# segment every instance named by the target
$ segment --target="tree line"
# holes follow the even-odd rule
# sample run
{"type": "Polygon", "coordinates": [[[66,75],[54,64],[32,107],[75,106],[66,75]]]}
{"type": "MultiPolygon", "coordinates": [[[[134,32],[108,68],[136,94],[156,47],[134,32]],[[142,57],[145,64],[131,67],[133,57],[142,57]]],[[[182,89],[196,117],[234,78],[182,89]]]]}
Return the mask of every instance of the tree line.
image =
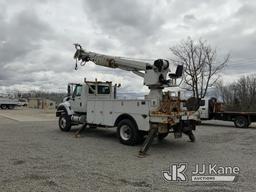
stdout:
{"type": "Polygon", "coordinates": [[[28,98],[26,99],[33,98],[41,98],[48,99],[54,101],[58,104],[62,102],[63,98],[67,96],[67,94],[65,93],[48,92],[46,92],[48,91],[36,91],[34,90],[29,92],[23,93],[18,92],[17,95],[18,98],[28,98]]]}
{"type": "Polygon", "coordinates": [[[217,96],[221,97],[223,100],[224,105],[225,103],[225,110],[236,111],[255,112],[256,110],[256,74],[252,74],[254,75],[243,76],[238,80],[228,85],[224,85],[222,81],[218,82],[216,86],[217,90],[217,96]]]}

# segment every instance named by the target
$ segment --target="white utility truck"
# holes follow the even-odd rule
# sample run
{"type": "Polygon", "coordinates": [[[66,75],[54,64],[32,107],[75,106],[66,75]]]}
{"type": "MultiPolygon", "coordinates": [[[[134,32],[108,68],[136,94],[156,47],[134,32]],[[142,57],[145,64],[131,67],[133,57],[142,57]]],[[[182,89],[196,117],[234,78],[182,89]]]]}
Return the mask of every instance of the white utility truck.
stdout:
{"type": "Polygon", "coordinates": [[[143,99],[136,99],[132,100],[122,99],[117,99],[117,92],[118,85],[113,85],[112,82],[86,81],[80,84],[72,83],[68,84],[68,95],[61,104],[57,108],[56,116],[59,117],[59,128],[63,131],[69,131],[73,125],[84,124],[81,129],[89,126],[98,127],[116,127],[118,137],[121,143],[128,145],[134,145],[144,140],[144,136],[147,136],[141,150],[141,154],[145,154],[155,136],[162,139],[170,133],[174,133],[175,138],[181,137],[184,132],[192,142],[196,140],[192,131],[195,130],[196,118],[195,111],[189,111],[182,107],[185,101],[180,98],[180,94],[173,96],[168,92],[163,92],[163,89],[169,87],[177,87],[176,83],[176,79],[181,77],[183,72],[183,66],[177,66],[175,73],[171,73],[169,67],[170,61],[162,59],[155,60],[153,64],[114,56],[109,56],[92,52],[85,51],[79,44],[75,44],[76,51],[74,57],[76,60],[76,70],[77,68],[77,62],[80,61],[82,66],[91,61],[97,65],[112,68],[118,68],[123,70],[130,71],[144,79],[144,83],[150,90],[149,94],[143,99]]]}
{"type": "Polygon", "coordinates": [[[201,121],[202,120],[212,120],[233,121],[235,126],[236,127],[241,128],[245,128],[249,127],[252,122],[256,122],[256,112],[250,112],[230,111],[226,111],[225,112],[223,103],[219,102],[218,102],[216,98],[212,97],[213,98],[205,98],[201,99],[199,109],[198,109],[201,121]]]}
{"type": "Polygon", "coordinates": [[[8,97],[0,97],[0,108],[4,110],[7,109],[13,109],[17,106],[22,106],[21,102],[17,99],[13,99],[8,97]]]}

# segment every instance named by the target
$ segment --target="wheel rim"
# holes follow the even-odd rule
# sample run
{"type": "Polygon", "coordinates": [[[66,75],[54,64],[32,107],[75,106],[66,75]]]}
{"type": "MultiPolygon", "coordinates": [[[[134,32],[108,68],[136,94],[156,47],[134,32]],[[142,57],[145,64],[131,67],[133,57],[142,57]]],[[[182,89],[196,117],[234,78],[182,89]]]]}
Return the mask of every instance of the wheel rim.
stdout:
{"type": "Polygon", "coordinates": [[[126,141],[130,139],[132,134],[131,129],[128,125],[123,125],[122,127],[121,125],[120,132],[120,137],[124,140],[126,141]]]}
{"type": "Polygon", "coordinates": [[[245,124],[244,120],[240,119],[237,120],[237,124],[239,127],[243,127],[245,124]]]}
{"type": "Polygon", "coordinates": [[[63,116],[60,120],[60,126],[61,128],[65,128],[66,124],[66,120],[63,116]]]}
{"type": "Polygon", "coordinates": [[[6,105],[2,105],[2,109],[6,109],[8,107],[6,105]]]}

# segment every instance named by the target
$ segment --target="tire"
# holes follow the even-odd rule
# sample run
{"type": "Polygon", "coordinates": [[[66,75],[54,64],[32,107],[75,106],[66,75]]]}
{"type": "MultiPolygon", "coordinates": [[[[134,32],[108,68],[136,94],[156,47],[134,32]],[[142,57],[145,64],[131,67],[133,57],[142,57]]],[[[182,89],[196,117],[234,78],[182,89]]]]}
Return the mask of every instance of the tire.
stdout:
{"type": "Polygon", "coordinates": [[[65,114],[64,114],[60,116],[59,119],[59,126],[60,130],[66,132],[70,131],[71,127],[71,117],[69,115],[65,114]]]}
{"type": "Polygon", "coordinates": [[[117,126],[117,134],[120,142],[125,145],[134,145],[138,144],[140,140],[140,135],[137,126],[134,122],[129,119],[124,119],[120,121],[117,126]]]}
{"type": "Polygon", "coordinates": [[[243,116],[240,116],[236,117],[234,121],[235,127],[240,128],[247,128],[249,126],[249,122],[247,118],[243,116]]]}
{"type": "Polygon", "coordinates": [[[191,142],[195,142],[196,138],[195,140],[195,136],[191,130],[191,133],[188,135],[191,142]]]}
{"type": "Polygon", "coordinates": [[[166,137],[167,137],[169,133],[168,132],[166,133],[162,133],[158,134],[158,140],[161,141],[166,137]]]}
{"type": "Polygon", "coordinates": [[[1,104],[1,109],[5,110],[6,108],[7,110],[7,105],[3,104],[2,106],[1,104]]]}

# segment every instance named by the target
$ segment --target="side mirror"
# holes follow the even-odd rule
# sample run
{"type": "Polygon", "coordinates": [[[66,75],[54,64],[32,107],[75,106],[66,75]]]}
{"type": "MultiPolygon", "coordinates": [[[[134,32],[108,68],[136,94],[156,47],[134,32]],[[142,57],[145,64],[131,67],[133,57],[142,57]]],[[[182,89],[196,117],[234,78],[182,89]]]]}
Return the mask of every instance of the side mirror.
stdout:
{"type": "Polygon", "coordinates": [[[71,88],[69,84],[67,88],[67,94],[69,98],[71,95],[71,88]]]}

